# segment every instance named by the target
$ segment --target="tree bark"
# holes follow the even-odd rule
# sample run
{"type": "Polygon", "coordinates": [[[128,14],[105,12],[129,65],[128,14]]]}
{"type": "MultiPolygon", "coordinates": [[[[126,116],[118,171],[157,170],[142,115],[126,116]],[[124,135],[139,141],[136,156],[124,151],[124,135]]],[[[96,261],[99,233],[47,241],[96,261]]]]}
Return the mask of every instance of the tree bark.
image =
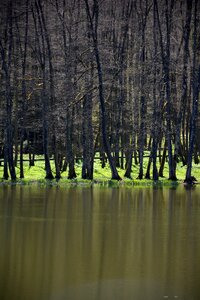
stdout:
{"type": "Polygon", "coordinates": [[[8,38],[8,45],[7,54],[1,40],[0,41],[0,47],[2,62],[2,68],[4,72],[5,76],[5,88],[6,110],[6,122],[5,135],[4,158],[5,159],[4,164],[5,168],[4,169],[4,175],[6,179],[7,177],[7,163],[8,163],[10,175],[12,180],[16,180],[16,175],[13,157],[13,133],[12,116],[13,102],[11,88],[11,66],[13,46],[13,12],[12,1],[9,1],[7,5],[7,26],[6,26],[8,38]]]}
{"type": "Polygon", "coordinates": [[[117,180],[121,180],[115,165],[114,162],[111,152],[111,148],[109,143],[108,140],[106,128],[106,117],[105,104],[104,93],[103,78],[102,69],[99,52],[98,41],[98,36],[97,32],[98,24],[98,17],[99,13],[98,0],[93,0],[94,6],[93,5],[94,22],[91,15],[88,0],[85,0],[87,16],[89,20],[90,26],[91,31],[93,39],[94,53],[95,55],[97,68],[99,85],[99,96],[101,111],[101,121],[102,137],[103,141],[104,149],[107,155],[111,170],[112,175],[112,179],[117,180]]]}
{"type": "MultiPolygon", "coordinates": [[[[192,4],[193,0],[187,0],[187,4],[186,17],[185,25],[183,29],[183,40],[184,44],[183,55],[183,62],[182,81],[181,98],[179,112],[178,112],[176,128],[175,140],[174,161],[176,163],[181,146],[181,125],[184,126],[185,121],[183,118],[185,115],[186,105],[187,101],[188,83],[187,84],[188,78],[188,68],[189,48],[189,42],[190,32],[191,28],[190,28],[192,9],[192,4]]],[[[183,129],[183,136],[185,135],[184,128],[183,129]]]]}
{"type": "Polygon", "coordinates": [[[196,127],[196,123],[198,112],[199,93],[200,87],[200,65],[199,54],[199,50],[197,47],[197,6],[198,0],[195,0],[194,11],[194,22],[193,43],[193,61],[192,80],[193,102],[192,108],[192,112],[190,122],[190,131],[189,146],[188,157],[186,174],[185,179],[185,183],[191,184],[195,181],[195,177],[191,176],[192,168],[192,162],[194,149],[195,137],[196,127]],[[197,58],[197,54],[198,56],[198,61],[197,58]],[[198,64],[198,68],[197,70],[197,66],[198,64]]]}
{"type": "Polygon", "coordinates": [[[41,3],[35,2],[39,25],[40,32],[38,32],[38,28],[36,20],[36,17],[33,9],[32,8],[32,13],[33,17],[35,30],[36,34],[36,39],[39,55],[39,62],[41,67],[42,79],[42,88],[41,92],[42,106],[42,119],[43,141],[43,148],[45,163],[46,179],[53,179],[54,177],[52,173],[49,156],[49,119],[48,121],[49,113],[49,102],[47,96],[47,91],[46,84],[47,80],[46,75],[46,59],[45,54],[46,50],[45,45],[45,40],[41,16],[39,4],[41,3]],[[40,38],[41,36],[41,40],[40,42],[40,38]]]}
{"type": "Polygon", "coordinates": [[[172,20],[172,14],[174,2],[174,0],[171,0],[168,4],[168,0],[165,1],[165,13],[166,35],[166,45],[164,50],[163,36],[161,27],[159,14],[157,0],[155,0],[157,19],[158,23],[158,27],[160,35],[160,44],[162,61],[163,65],[164,79],[166,99],[166,125],[167,133],[166,131],[167,145],[168,154],[169,176],[169,180],[177,180],[176,176],[176,172],[173,154],[172,151],[172,138],[171,109],[172,104],[171,99],[170,73],[170,60],[171,62],[170,43],[171,30],[172,20]]]}

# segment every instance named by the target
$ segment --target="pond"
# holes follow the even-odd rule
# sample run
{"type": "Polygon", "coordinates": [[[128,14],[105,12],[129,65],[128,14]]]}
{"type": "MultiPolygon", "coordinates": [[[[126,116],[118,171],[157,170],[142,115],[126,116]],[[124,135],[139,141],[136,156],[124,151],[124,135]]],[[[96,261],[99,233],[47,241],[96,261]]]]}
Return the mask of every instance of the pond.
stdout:
{"type": "Polygon", "coordinates": [[[59,188],[53,187],[46,188],[30,186],[0,186],[0,300],[7,300],[140,300],[174,299],[195,300],[200,299],[200,186],[188,189],[182,186],[175,188],[148,188],[134,187],[128,188],[122,187],[118,188],[88,187],[59,188]]]}

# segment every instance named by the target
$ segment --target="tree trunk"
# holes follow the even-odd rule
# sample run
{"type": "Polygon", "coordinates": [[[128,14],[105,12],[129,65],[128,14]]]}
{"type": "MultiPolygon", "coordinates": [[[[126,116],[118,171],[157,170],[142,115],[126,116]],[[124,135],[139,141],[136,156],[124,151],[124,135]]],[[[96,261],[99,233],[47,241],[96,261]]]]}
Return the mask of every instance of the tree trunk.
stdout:
{"type": "Polygon", "coordinates": [[[13,157],[13,136],[12,115],[13,103],[11,83],[11,62],[13,47],[13,20],[12,1],[8,1],[7,12],[7,29],[6,27],[8,38],[8,48],[5,52],[5,49],[0,39],[0,47],[2,62],[2,68],[5,74],[5,88],[6,110],[6,114],[5,143],[5,149],[4,147],[5,155],[6,160],[5,158],[4,164],[5,168],[4,173],[6,179],[7,175],[7,170],[6,172],[7,164],[8,163],[10,174],[12,180],[16,180],[16,175],[13,157]]]}
{"type": "Polygon", "coordinates": [[[144,147],[144,113],[145,97],[143,96],[141,96],[141,120],[140,127],[139,148],[139,172],[138,179],[143,179],[143,163],[144,147]]]}
{"type": "Polygon", "coordinates": [[[192,175],[191,177],[192,167],[192,161],[194,149],[195,137],[196,127],[196,123],[198,112],[199,91],[200,89],[200,66],[199,53],[200,49],[197,48],[197,6],[198,0],[195,0],[194,15],[194,23],[193,44],[193,62],[192,81],[193,101],[191,118],[190,121],[190,131],[189,146],[188,157],[186,174],[185,179],[185,183],[191,184],[196,180],[192,175]],[[198,66],[199,69],[197,69],[197,64],[198,66]],[[197,62],[197,58],[198,56],[198,60],[197,62]]]}
{"type": "Polygon", "coordinates": [[[43,141],[43,148],[45,163],[46,179],[53,179],[54,177],[52,173],[49,156],[49,126],[48,122],[49,112],[49,102],[47,96],[46,84],[47,80],[46,75],[46,57],[45,53],[46,53],[44,33],[42,29],[44,24],[42,19],[44,15],[41,15],[41,5],[40,1],[35,3],[36,7],[37,14],[38,16],[38,21],[37,23],[36,18],[33,8],[32,12],[34,23],[35,28],[37,45],[39,53],[39,61],[41,66],[42,78],[42,88],[41,92],[42,106],[42,119],[43,141]],[[39,21],[39,28],[41,31],[41,35],[38,31],[38,23],[39,21]],[[41,37],[41,42],[40,40],[41,37]],[[41,49],[42,46],[42,51],[41,49]]]}
{"type": "Polygon", "coordinates": [[[66,127],[67,127],[66,130],[66,152],[68,164],[69,169],[68,170],[68,179],[73,179],[77,177],[75,170],[75,163],[73,150],[72,146],[73,142],[73,112],[69,111],[71,110],[69,108],[67,111],[67,119],[68,121],[66,127]]]}
{"type": "Polygon", "coordinates": [[[94,21],[92,16],[91,15],[88,0],[85,0],[87,16],[88,16],[90,22],[90,26],[93,39],[94,52],[96,60],[97,70],[98,74],[99,90],[99,96],[101,112],[101,121],[102,137],[103,141],[104,149],[107,155],[111,170],[112,175],[112,179],[117,180],[121,180],[115,165],[114,162],[111,152],[110,144],[109,144],[107,135],[106,126],[106,116],[105,105],[104,92],[103,79],[102,68],[100,60],[99,50],[98,43],[98,36],[97,32],[98,24],[98,17],[99,11],[98,4],[98,0],[94,0],[93,12],[94,14],[94,21]]]}
{"type": "Polygon", "coordinates": [[[131,178],[132,167],[133,151],[131,148],[128,152],[127,158],[126,169],[124,176],[125,177],[126,177],[131,179],[132,177],[131,178]]]}
{"type": "Polygon", "coordinates": [[[181,124],[183,127],[183,138],[185,136],[184,127],[185,120],[185,115],[187,99],[188,83],[187,85],[188,77],[188,67],[189,47],[190,27],[191,20],[192,4],[192,0],[187,0],[187,5],[186,18],[185,25],[183,29],[183,40],[184,44],[183,55],[183,65],[182,80],[181,99],[180,103],[180,107],[177,118],[176,130],[175,141],[174,162],[176,163],[181,146],[181,124]]]}
{"type": "Polygon", "coordinates": [[[165,143],[162,157],[160,166],[159,171],[159,177],[164,177],[163,173],[164,169],[164,167],[166,159],[167,150],[166,147],[167,149],[167,144],[165,140],[165,143]]]}
{"type": "Polygon", "coordinates": [[[82,178],[85,179],[93,179],[93,140],[92,119],[92,95],[90,94],[85,96],[83,103],[83,118],[82,122],[83,146],[83,157],[82,174],[82,178]]]}
{"type": "Polygon", "coordinates": [[[7,141],[7,133],[5,129],[4,136],[4,141],[5,139],[4,146],[4,163],[3,178],[6,180],[8,180],[9,176],[8,171],[8,156],[7,141]]]}
{"type": "Polygon", "coordinates": [[[170,75],[170,67],[171,55],[170,50],[171,52],[170,45],[171,30],[172,20],[172,14],[174,2],[174,0],[168,1],[165,2],[165,13],[166,35],[166,45],[164,50],[164,48],[163,35],[161,27],[159,14],[158,9],[157,0],[154,0],[155,8],[157,17],[158,27],[160,35],[160,42],[161,54],[163,66],[164,79],[166,98],[166,126],[167,130],[166,134],[167,144],[168,155],[169,175],[169,180],[177,180],[176,176],[176,172],[172,150],[172,130],[171,117],[172,119],[171,111],[172,101],[171,103],[171,98],[170,75]],[[169,5],[170,7],[167,6],[169,5]]]}
{"type": "MultiPolygon", "coordinates": [[[[85,77],[85,87],[86,93],[83,100],[82,124],[82,135],[83,155],[82,176],[83,179],[87,179],[92,180],[93,178],[94,152],[93,131],[92,121],[93,105],[92,99],[93,97],[92,88],[93,88],[94,66],[92,60],[92,51],[90,51],[87,58],[91,71],[86,74],[85,77]]],[[[88,43],[90,40],[90,36],[88,32],[88,43]]]]}
{"type": "MultiPolygon", "coordinates": [[[[50,94],[50,112],[52,112],[54,108],[55,100],[54,81],[54,73],[52,61],[52,49],[50,41],[49,34],[46,23],[42,7],[40,0],[38,1],[38,5],[41,17],[41,22],[43,26],[44,33],[44,37],[46,41],[48,57],[49,73],[50,94]]],[[[54,154],[54,158],[56,173],[55,177],[58,179],[61,178],[59,164],[58,159],[58,155],[57,144],[55,128],[54,122],[53,118],[54,119],[53,115],[50,113],[50,118],[52,118],[52,122],[53,124],[52,129],[53,133],[52,136],[53,150],[54,154]]]]}

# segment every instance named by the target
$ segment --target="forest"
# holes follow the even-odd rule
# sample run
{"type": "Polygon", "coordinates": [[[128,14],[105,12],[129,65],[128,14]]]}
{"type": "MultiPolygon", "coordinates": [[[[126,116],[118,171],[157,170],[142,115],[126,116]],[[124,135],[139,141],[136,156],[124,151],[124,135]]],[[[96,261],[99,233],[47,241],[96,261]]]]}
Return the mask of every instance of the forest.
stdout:
{"type": "Polygon", "coordinates": [[[200,1],[194,0],[0,0],[0,163],[3,170],[3,178],[16,180],[16,167],[20,169],[19,178],[25,178],[24,159],[28,157],[30,167],[33,166],[38,155],[42,155],[44,160],[46,179],[61,178],[62,172],[67,170],[69,179],[76,178],[76,161],[81,160],[81,178],[93,180],[94,162],[97,157],[101,160],[102,167],[109,164],[112,179],[120,181],[119,168],[124,169],[124,177],[151,178],[156,181],[163,176],[164,165],[168,165],[168,178],[173,181],[177,180],[177,164],[181,162],[186,167],[185,182],[192,183],[195,179],[192,175],[192,166],[199,163],[200,155],[200,119],[198,106],[200,89],[200,1]],[[132,174],[133,163],[138,165],[138,174],[132,174]],[[144,160],[148,151],[148,166],[144,169],[144,160]],[[52,168],[52,160],[54,165],[54,172],[52,168]]]}

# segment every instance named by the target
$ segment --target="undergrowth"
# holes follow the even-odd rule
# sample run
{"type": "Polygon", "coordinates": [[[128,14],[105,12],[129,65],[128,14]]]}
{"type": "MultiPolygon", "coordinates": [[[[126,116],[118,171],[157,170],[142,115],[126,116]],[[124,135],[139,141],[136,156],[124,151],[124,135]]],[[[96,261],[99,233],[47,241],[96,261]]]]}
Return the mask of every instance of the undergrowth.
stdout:
{"type": "MultiPolygon", "coordinates": [[[[125,170],[118,168],[119,175],[123,179],[120,181],[111,180],[111,172],[108,163],[106,164],[105,168],[102,169],[100,161],[95,161],[94,168],[94,180],[83,180],[81,177],[81,169],[82,165],[80,161],[76,163],[75,167],[77,178],[72,180],[67,179],[68,174],[68,170],[61,174],[62,177],[59,181],[55,179],[51,180],[46,180],[45,177],[44,161],[36,161],[35,166],[29,167],[28,161],[24,163],[24,169],[25,179],[19,179],[19,167],[16,167],[17,179],[15,182],[8,180],[3,180],[3,166],[0,166],[0,180],[1,184],[19,184],[26,185],[33,184],[49,186],[63,186],[68,185],[73,186],[82,185],[86,186],[97,185],[97,184],[105,186],[120,186],[122,185],[131,186],[135,185],[140,186],[150,186],[155,185],[157,186],[162,185],[169,186],[176,185],[183,181],[185,177],[186,170],[186,166],[182,166],[182,163],[177,164],[177,176],[178,180],[174,182],[168,180],[168,163],[165,164],[164,173],[164,178],[159,178],[159,180],[155,182],[155,181],[147,179],[138,180],[137,178],[139,165],[133,164],[132,169],[132,179],[128,179],[124,177],[125,170]]],[[[200,165],[193,165],[192,173],[197,179],[200,178],[200,165]]],[[[144,175],[148,163],[148,159],[146,157],[144,160],[144,175]]],[[[55,174],[55,169],[54,164],[52,161],[51,164],[53,174],[55,174]]],[[[37,158],[43,158],[38,156],[37,158]]]]}

